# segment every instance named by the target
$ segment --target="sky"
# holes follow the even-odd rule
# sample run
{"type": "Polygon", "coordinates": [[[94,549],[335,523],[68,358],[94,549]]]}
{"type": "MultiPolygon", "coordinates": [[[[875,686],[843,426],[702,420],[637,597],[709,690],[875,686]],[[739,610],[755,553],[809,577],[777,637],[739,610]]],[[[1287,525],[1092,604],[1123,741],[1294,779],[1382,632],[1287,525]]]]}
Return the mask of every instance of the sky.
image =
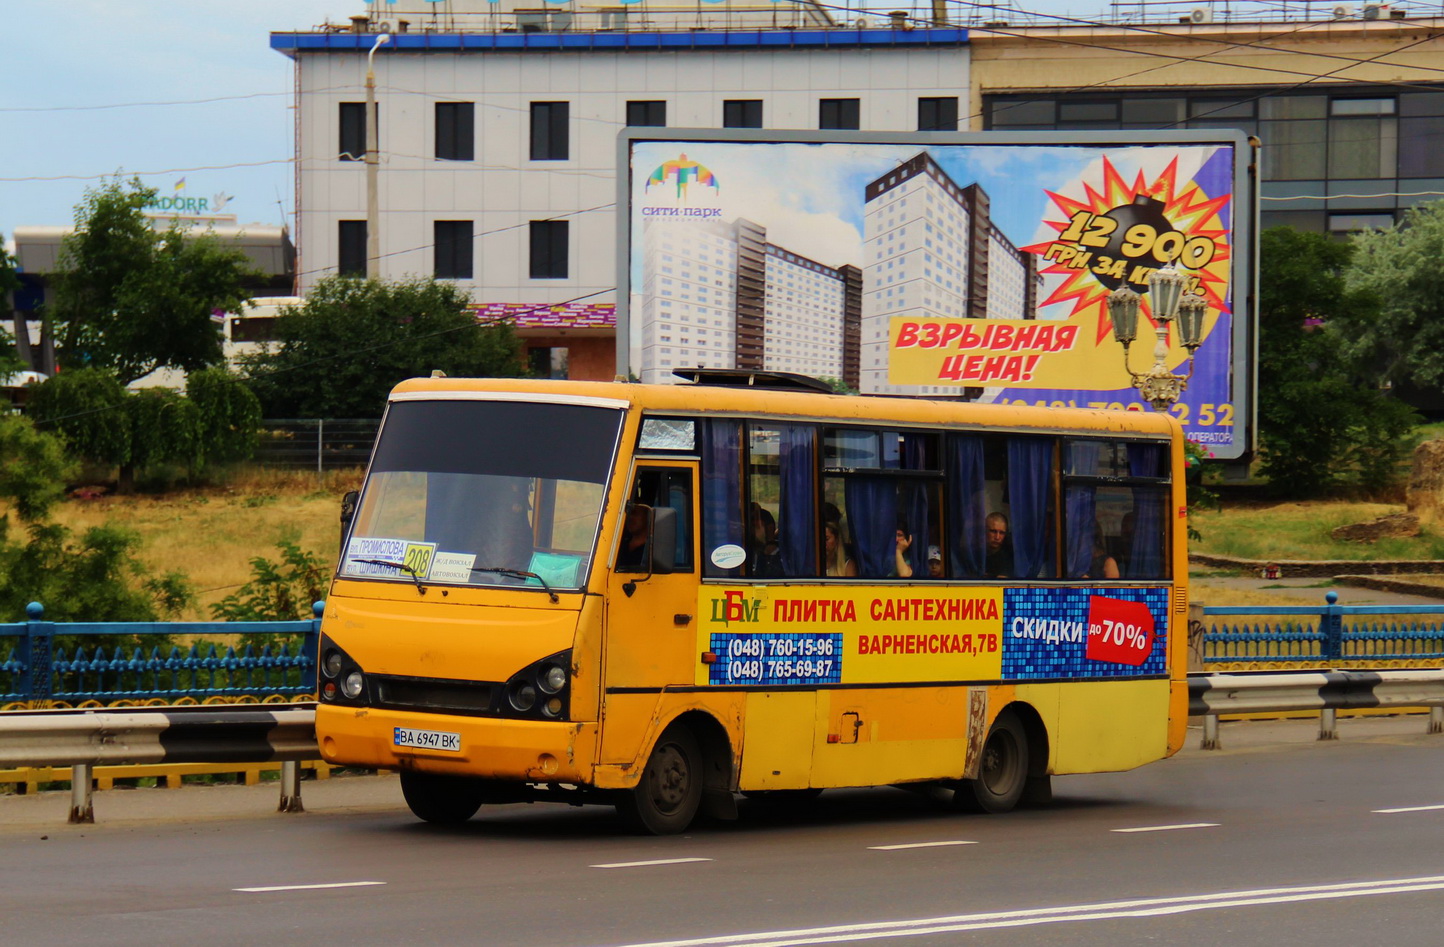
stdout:
{"type": "Polygon", "coordinates": [[[166,196],[176,194],[175,181],[185,177],[184,196],[211,198],[220,191],[234,198],[225,209],[244,223],[289,224],[294,187],[290,164],[293,148],[291,60],[269,48],[269,31],[308,30],[329,18],[338,23],[365,9],[363,0],[249,0],[245,2],[125,0],[4,0],[8,47],[0,109],[0,232],[9,240],[16,226],[72,224],[75,205],[108,174],[136,175],[166,196]]]}
{"type": "MultiPolygon", "coordinates": [[[[16,226],[70,224],[86,190],[111,174],[136,175],[162,195],[213,199],[220,192],[233,198],[223,212],[234,213],[241,223],[289,224],[293,205],[292,61],[269,48],[269,31],[309,30],[328,19],[339,24],[367,8],[364,0],[190,0],[3,0],[10,52],[5,54],[4,96],[0,98],[0,232],[8,241],[16,226]]],[[[1086,0],[1030,0],[1027,8],[1054,11],[1095,6],[1086,0]]]]}

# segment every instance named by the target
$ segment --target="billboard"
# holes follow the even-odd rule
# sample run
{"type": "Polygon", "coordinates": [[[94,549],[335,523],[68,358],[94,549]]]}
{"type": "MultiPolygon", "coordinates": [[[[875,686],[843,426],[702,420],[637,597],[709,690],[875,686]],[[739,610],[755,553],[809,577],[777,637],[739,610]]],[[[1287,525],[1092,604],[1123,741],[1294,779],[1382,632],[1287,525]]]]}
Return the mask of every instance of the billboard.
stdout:
{"type": "Polygon", "coordinates": [[[1255,208],[1249,143],[1235,131],[905,134],[715,131],[633,128],[622,131],[620,161],[618,368],[648,382],[671,383],[674,369],[699,367],[789,371],[841,380],[862,393],[969,399],[980,402],[1147,409],[1133,386],[1108,315],[1107,294],[1125,284],[1144,297],[1130,368],[1141,373],[1154,364],[1155,326],[1150,307],[1149,276],[1161,267],[1174,265],[1208,306],[1202,343],[1193,364],[1170,328],[1164,362],[1170,371],[1193,374],[1174,412],[1192,438],[1221,459],[1239,458],[1251,449],[1253,222],[1255,208]]]}

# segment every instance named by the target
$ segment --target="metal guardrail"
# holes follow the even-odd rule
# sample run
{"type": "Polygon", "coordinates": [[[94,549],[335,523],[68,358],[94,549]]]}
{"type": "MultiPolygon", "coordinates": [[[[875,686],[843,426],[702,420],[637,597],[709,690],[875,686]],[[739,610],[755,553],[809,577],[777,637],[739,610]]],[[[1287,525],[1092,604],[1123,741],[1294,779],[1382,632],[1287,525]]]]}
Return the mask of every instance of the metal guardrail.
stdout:
{"type": "MultiPolygon", "coordinates": [[[[280,811],[301,811],[299,761],[320,756],[314,730],[314,705],[264,707],[254,705],[140,708],[121,710],[32,711],[0,714],[0,765],[72,767],[70,822],[93,822],[93,766],[104,764],[232,762],[282,762],[280,811]]],[[[1320,739],[1338,739],[1336,713],[1340,709],[1430,707],[1428,733],[1444,733],[1444,669],[1189,675],[1190,715],[1205,715],[1203,749],[1219,749],[1218,714],[1321,710],[1320,739]]]]}
{"type": "Polygon", "coordinates": [[[1320,740],[1337,739],[1337,710],[1430,707],[1428,733],[1444,733],[1444,669],[1415,670],[1296,672],[1237,674],[1193,674],[1189,676],[1190,715],[1204,715],[1203,749],[1220,749],[1219,715],[1225,713],[1276,713],[1319,710],[1320,714],[1320,740]]]}
{"type": "Polygon", "coordinates": [[[0,623],[0,709],[17,703],[60,702],[76,705],[123,701],[232,699],[255,695],[310,696],[314,691],[317,643],[324,602],[316,602],[311,620],[251,622],[46,622],[41,603],[29,603],[26,622],[0,623]],[[222,645],[193,643],[188,646],[146,644],[158,640],[170,641],[175,635],[197,640],[212,636],[274,638],[277,644],[222,645]],[[10,649],[4,648],[7,637],[16,641],[10,649]]]}
{"type": "Polygon", "coordinates": [[[1300,622],[1222,625],[1206,628],[1203,638],[1203,659],[1204,665],[1260,661],[1321,662],[1342,661],[1444,663],[1444,606],[1338,606],[1338,592],[1328,591],[1324,606],[1204,606],[1204,617],[1265,618],[1300,616],[1300,622]],[[1304,615],[1318,619],[1315,623],[1303,623],[1304,615]],[[1355,620],[1347,627],[1345,619],[1355,620]]]}
{"type": "Polygon", "coordinates": [[[283,762],[279,811],[302,812],[299,761],[320,758],[315,731],[314,704],[282,706],[229,705],[98,710],[25,711],[0,715],[0,766],[72,767],[70,823],[93,823],[93,768],[97,765],[215,763],[258,763],[283,762]]]}

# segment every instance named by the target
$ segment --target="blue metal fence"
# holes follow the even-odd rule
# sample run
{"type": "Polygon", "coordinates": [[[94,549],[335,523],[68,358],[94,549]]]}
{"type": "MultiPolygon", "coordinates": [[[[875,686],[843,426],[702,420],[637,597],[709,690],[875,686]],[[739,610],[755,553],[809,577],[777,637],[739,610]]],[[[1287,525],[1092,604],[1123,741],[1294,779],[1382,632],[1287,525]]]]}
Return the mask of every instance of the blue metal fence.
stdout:
{"type": "Polygon", "coordinates": [[[1203,639],[1204,664],[1251,662],[1404,662],[1433,665],[1444,662],[1444,606],[1339,606],[1337,592],[1328,591],[1325,606],[1291,606],[1203,607],[1205,617],[1301,618],[1298,622],[1219,624],[1207,627],[1203,639]],[[1313,623],[1304,622],[1303,615],[1316,619],[1313,623]]]}
{"type": "Polygon", "coordinates": [[[40,602],[28,605],[26,622],[0,623],[0,704],[40,701],[69,703],[195,699],[280,695],[293,697],[313,693],[320,620],[325,603],[316,602],[312,620],[244,622],[47,622],[40,602]],[[187,646],[146,644],[149,636],[184,636],[198,640],[187,646]],[[249,643],[214,643],[204,640],[215,635],[230,640],[243,635],[253,640],[249,643]]]}

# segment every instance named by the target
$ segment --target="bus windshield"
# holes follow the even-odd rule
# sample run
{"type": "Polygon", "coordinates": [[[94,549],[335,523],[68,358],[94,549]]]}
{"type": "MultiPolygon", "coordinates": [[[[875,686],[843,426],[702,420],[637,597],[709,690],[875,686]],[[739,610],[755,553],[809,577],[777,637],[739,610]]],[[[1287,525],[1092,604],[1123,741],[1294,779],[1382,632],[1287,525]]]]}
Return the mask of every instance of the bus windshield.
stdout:
{"type": "Polygon", "coordinates": [[[585,584],[597,536],[603,501],[623,417],[621,410],[587,405],[486,400],[418,400],[393,403],[388,412],[339,571],[340,577],[483,586],[577,589],[585,584]]]}

